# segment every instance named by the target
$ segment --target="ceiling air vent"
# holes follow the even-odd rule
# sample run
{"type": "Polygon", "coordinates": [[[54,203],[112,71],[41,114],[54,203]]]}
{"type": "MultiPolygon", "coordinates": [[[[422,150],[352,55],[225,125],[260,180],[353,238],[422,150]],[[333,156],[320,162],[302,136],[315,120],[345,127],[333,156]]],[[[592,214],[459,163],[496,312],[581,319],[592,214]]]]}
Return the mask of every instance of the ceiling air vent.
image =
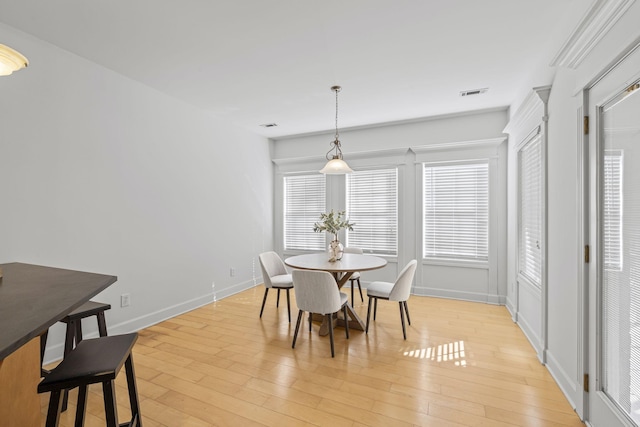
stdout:
{"type": "Polygon", "coordinates": [[[464,97],[466,96],[470,96],[479,95],[484,93],[488,91],[488,88],[480,88],[482,89],[477,89],[462,91],[460,92],[460,96],[464,97]]]}
{"type": "Polygon", "coordinates": [[[267,128],[275,127],[279,126],[275,123],[269,123],[265,124],[262,124],[259,126],[267,128]]]}

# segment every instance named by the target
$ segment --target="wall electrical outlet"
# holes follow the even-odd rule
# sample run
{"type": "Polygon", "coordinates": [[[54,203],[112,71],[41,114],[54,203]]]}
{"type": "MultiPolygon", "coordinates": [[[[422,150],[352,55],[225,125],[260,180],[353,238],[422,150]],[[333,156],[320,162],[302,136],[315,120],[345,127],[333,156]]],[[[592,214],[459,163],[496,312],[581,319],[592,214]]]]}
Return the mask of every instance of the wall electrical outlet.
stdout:
{"type": "Polygon", "coordinates": [[[130,294],[126,293],[121,295],[121,307],[128,307],[130,304],[130,294]]]}
{"type": "Polygon", "coordinates": [[[235,277],[236,273],[236,271],[234,267],[231,267],[230,270],[230,277],[235,277]]]}

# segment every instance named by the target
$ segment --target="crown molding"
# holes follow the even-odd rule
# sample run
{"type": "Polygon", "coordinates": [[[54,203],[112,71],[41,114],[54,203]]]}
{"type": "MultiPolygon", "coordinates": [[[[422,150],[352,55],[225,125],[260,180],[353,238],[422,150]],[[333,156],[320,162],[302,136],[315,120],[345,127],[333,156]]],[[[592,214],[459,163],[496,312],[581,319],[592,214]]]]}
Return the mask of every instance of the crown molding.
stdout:
{"type": "Polygon", "coordinates": [[[552,60],[550,66],[554,67],[559,66],[576,69],[597,44],[623,15],[635,0],[595,0],[591,6],[567,40],[556,54],[552,60]]]}
{"type": "Polygon", "coordinates": [[[466,149],[481,148],[495,148],[505,141],[508,137],[504,137],[492,138],[488,139],[464,141],[441,143],[419,146],[410,147],[410,150],[417,154],[436,151],[442,151],[466,149]]]}
{"type": "Polygon", "coordinates": [[[502,132],[511,134],[521,128],[531,120],[535,118],[534,123],[539,123],[538,117],[534,117],[539,114],[539,119],[546,121],[545,113],[546,107],[551,91],[551,85],[532,88],[533,89],[525,99],[502,132]]]}

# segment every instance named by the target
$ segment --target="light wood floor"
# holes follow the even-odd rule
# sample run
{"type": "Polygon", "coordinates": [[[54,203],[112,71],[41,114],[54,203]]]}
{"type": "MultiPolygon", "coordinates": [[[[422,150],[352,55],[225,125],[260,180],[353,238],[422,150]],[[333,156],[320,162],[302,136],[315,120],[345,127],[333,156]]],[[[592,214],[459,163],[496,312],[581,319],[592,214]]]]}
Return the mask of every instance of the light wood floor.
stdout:
{"type": "MultiPolygon", "coordinates": [[[[476,303],[412,296],[408,302],[412,323],[407,332],[407,340],[403,341],[397,302],[379,301],[377,321],[372,324],[368,335],[354,330],[347,341],[342,328],[335,329],[335,359],[330,356],[329,337],[318,336],[318,323],[311,334],[302,327],[295,350],[290,347],[298,311],[292,294],[292,324],[287,322],[285,293],[281,298],[279,310],[275,306],[275,291],[271,291],[262,319],[258,318],[264,287],[254,288],[143,330],[134,349],[134,361],[138,382],[144,426],[294,426],[314,425],[347,426],[579,426],[583,425],[546,369],[538,361],[530,344],[503,307],[476,303]]],[[[101,388],[93,386],[89,397],[87,427],[104,426],[101,388]]],[[[124,369],[117,380],[120,421],[124,422],[129,413],[124,369]]],[[[70,410],[62,414],[61,426],[73,426],[75,392],[71,393],[70,410]]],[[[355,308],[366,319],[366,294],[364,304],[357,300],[355,308]]],[[[43,395],[41,403],[44,415],[49,395],[43,395]]]]}

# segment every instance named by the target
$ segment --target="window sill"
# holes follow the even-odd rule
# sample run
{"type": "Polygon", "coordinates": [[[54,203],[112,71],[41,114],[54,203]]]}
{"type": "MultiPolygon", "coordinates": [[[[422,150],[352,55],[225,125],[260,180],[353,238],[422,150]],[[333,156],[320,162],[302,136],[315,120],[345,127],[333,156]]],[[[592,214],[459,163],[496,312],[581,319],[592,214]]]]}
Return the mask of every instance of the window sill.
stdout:
{"type": "Polygon", "coordinates": [[[425,258],[421,261],[423,265],[446,266],[464,268],[486,269],[487,271],[489,268],[489,261],[472,261],[468,260],[446,259],[441,259],[425,258]]]}

